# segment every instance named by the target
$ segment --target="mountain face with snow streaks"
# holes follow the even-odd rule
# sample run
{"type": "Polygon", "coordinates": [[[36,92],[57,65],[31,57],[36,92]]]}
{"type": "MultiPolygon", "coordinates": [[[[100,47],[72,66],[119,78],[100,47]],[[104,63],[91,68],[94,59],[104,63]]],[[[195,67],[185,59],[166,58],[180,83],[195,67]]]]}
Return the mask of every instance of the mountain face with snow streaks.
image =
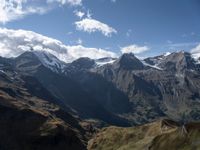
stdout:
{"type": "Polygon", "coordinates": [[[181,121],[182,121],[185,115],[188,120],[198,120],[200,95],[199,90],[200,66],[190,53],[181,51],[159,56],[148,58],[141,60],[132,54],[125,54],[116,59],[109,58],[105,58],[94,60],[86,57],[80,58],[70,63],[66,63],[60,60],[55,56],[46,52],[33,50],[26,52],[15,58],[1,58],[1,70],[2,74],[7,74],[8,70],[24,76],[32,76],[38,80],[53,96],[57,98],[59,104],[69,109],[73,113],[85,119],[92,118],[99,120],[106,124],[113,124],[125,126],[129,126],[131,124],[139,124],[152,121],[158,118],[165,117],[181,121]],[[100,61],[102,65],[98,65],[100,61]]]}

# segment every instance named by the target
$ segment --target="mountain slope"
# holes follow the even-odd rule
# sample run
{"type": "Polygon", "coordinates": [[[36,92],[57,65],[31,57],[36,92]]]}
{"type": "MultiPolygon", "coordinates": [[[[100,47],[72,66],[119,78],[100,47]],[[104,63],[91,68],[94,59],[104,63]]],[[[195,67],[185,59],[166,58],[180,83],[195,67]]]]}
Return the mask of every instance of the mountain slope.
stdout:
{"type": "MultiPolygon", "coordinates": [[[[45,57],[39,57],[47,54],[40,54],[39,56],[33,52],[26,52],[21,55],[15,58],[11,64],[10,69],[23,77],[27,87],[31,93],[37,94],[37,96],[44,98],[49,99],[48,94],[44,94],[48,92],[55,98],[53,98],[54,102],[73,114],[78,116],[84,119],[96,119],[102,121],[106,124],[112,124],[124,126],[128,126],[129,125],[128,121],[120,117],[107,107],[104,107],[104,102],[100,101],[99,97],[97,95],[95,96],[83,86],[77,78],[73,78],[81,73],[84,77],[83,73],[88,71],[86,70],[94,65],[94,61],[86,58],[82,58],[77,60],[70,64],[65,64],[66,66],[60,71],[56,71],[50,67],[47,67],[41,59],[45,57]],[[32,86],[37,87],[39,83],[43,88],[36,91],[33,89],[31,89],[32,86]]],[[[113,86],[112,89],[116,89],[113,86]]],[[[116,90],[115,93],[119,93],[116,90]]],[[[111,104],[109,108],[113,105],[111,104]]],[[[115,109],[115,106],[112,107],[115,109]]]]}
{"type": "MultiPolygon", "coordinates": [[[[126,115],[124,117],[128,119],[132,122],[139,123],[145,123],[160,117],[167,116],[173,119],[181,121],[186,120],[198,120],[200,99],[199,87],[200,77],[199,66],[189,53],[184,52],[176,52],[165,56],[161,56],[150,59],[154,60],[151,64],[147,65],[133,56],[133,54],[126,54],[122,56],[116,61],[112,64],[108,64],[98,68],[96,68],[94,72],[96,72],[102,76],[107,80],[113,83],[117,88],[128,96],[131,108],[133,109],[126,115]],[[150,67],[155,65],[158,67],[150,67]]],[[[150,63],[147,58],[144,63],[150,63]]]]}
{"type": "Polygon", "coordinates": [[[146,149],[153,150],[188,150],[195,149],[197,150],[200,146],[200,144],[198,140],[200,136],[199,123],[191,123],[184,126],[184,127],[173,121],[164,119],[164,120],[159,121],[147,124],[141,126],[128,128],[110,127],[102,129],[100,132],[89,141],[88,148],[90,150],[113,150],[111,149],[120,150],[142,150],[146,149]]]}
{"type": "Polygon", "coordinates": [[[200,74],[199,69],[200,65],[196,62],[190,54],[185,52],[175,52],[168,55],[159,56],[152,58],[146,59],[142,61],[138,59],[132,54],[125,54],[113,62],[98,66],[94,60],[87,58],[81,58],[71,63],[67,64],[60,61],[55,57],[41,52],[39,53],[34,51],[32,52],[27,52],[13,59],[9,59],[1,58],[3,71],[7,69],[14,74],[18,74],[22,75],[27,86],[32,93],[45,98],[45,91],[49,93],[53,99],[54,102],[73,114],[85,119],[96,119],[105,123],[106,124],[110,124],[124,126],[128,126],[131,124],[139,124],[149,122],[166,116],[175,120],[182,121],[191,121],[199,119],[200,105],[200,85],[200,74]],[[43,89],[35,91],[30,88],[32,86],[36,86],[41,84],[43,89]],[[33,77],[36,80],[30,81],[29,76],[33,77]],[[49,62],[57,62],[55,63],[47,63],[49,62]],[[157,66],[157,68],[151,66],[157,66]]]}
{"type": "MultiPolygon", "coordinates": [[[[54,103],[54,98],[46,90],[42,90],[46,96],[43,100],[44,95],[38,95],[37,92],[30,92],[30,89],[27,89],[23,79],[20,75],[12,74],[5,71],[4,74],[0,73],[0,110],[1,114],[0,119],[0,130],[1,128],[0,137],[0,149],[7,150],[13,149],[20,150],[35,150],[46,149],[50,150],[79,149],[81,150],[86,149],[86,136],[85,138],[86,131],[79,125],[79,121],[68,113],[65,110],[54,103]]],[[[37,85],[37,87],[32,86],[32,88],[41,89],[45,89],[41,86],[37,85]]],[[[34,81],[30,76],[28,81],[34,81]]]]}

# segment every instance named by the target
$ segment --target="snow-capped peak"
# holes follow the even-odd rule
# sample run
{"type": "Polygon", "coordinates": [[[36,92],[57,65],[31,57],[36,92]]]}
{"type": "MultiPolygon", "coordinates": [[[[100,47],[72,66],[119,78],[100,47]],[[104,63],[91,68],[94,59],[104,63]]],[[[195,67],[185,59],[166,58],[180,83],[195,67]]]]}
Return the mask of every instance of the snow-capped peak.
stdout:
{"type": "Polygon", "coordinates": [[[162,55],[166,57],[167,56],[171,54],[170,52],[166,52],[162,55]]]}
{"type": "Polygon", "coordinates": [[[157,64],[153,65],[149,64],[144,61],[141,61],[144,65],[158,70],[164,70],[162,68],[158,67],[158,65],[157,64]]]}
{"type": "Polygon", "coordinates": [[[43,51],[32,51],[38,58],[44,66],[50,69],[55,72],[62,72],[66,65],[66,63],[58,59],[58,58],[51,54],[47,52],[43,51]]]}

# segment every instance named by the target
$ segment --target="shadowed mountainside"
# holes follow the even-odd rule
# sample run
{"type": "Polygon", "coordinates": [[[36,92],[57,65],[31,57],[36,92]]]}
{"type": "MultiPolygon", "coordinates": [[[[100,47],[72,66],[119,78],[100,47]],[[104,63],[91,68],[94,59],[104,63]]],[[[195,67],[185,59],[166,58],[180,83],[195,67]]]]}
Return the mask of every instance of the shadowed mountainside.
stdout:
{"type": "MultiPolygon", "coordinates": [[[[79,124],[79,120],[70,115],[68,112],[54,103],[55,98],[47,91],[40,85],[32,86],[32,93],[27,89],[23,79],[18,75],[13,72],[9,72],[9,76],[1,72],[0,75],[1,82],[0,83],[0,131],[0,149],[5,150],[9,150],[13,149],[18,150],[37,150],[46,149],[50,150],[79,149],[81,150],[86,149],[86,131],[79,124]],[[44,95],[38,95],[37,90],[41,90],[44,95]],[[41,99],[45,95],[48,99],[41,99]]],[[[30,76],[29,81],[34,81],[30,76]]]]}

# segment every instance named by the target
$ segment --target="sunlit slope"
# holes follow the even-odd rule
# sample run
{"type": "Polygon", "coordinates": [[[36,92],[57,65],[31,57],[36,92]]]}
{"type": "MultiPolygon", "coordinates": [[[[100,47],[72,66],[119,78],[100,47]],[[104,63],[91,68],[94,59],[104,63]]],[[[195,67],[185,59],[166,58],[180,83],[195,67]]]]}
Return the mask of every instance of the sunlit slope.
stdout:
{"type": "Polygon", "coordinates": [[[192,150],[196,150],[200,149],[200,123],[191,123],[184,126],[180,126],[176,123],[172,121],[168,120],[163,120],[140,126],[128,128],[110,127],[102,129],[93,139],[89,141],[88,148],[90,150],[192,150]]]}

